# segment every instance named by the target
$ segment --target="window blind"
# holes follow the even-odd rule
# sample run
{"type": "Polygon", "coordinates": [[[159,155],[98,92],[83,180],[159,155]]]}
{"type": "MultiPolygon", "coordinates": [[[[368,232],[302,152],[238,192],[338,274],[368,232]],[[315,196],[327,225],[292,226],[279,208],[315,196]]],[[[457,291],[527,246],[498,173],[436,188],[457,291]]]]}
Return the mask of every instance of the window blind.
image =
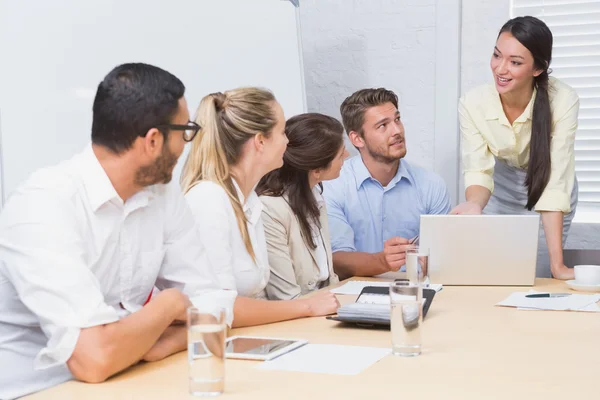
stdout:
{"type": "Polygon", "coordinates": [[[560,79],[571,86],[578,92],[580,99],[579,126],[576,135],[575,147],[576,173],[579,183],[579,205],[600,210],[600,8],[600,0],[513,0],[511,6],[512,17],[530,15],[541,19],[550,27],[554,38],[553,57],[551,65],[552,75],[560,79]]]}

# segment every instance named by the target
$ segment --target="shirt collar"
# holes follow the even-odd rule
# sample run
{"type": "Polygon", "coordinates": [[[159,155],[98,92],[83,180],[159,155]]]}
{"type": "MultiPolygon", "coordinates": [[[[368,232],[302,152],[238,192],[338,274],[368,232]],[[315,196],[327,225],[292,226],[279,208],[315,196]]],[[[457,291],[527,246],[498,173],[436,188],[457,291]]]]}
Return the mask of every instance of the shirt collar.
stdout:
{"type": "Polygon", "coordinates": [[[93,151],[91,143],[85,149],[81,155],[81,169],[80,171],[89,202],[94,212],[98,210],[103,204],[113,200],[118,200],[122,205],[122,201],[113,186],[104,170],[93,151]]]}
{"type": "MultiPolygon", "coordinates": [[[[358,190],[366,180],[370,179],[374,180],[371,175],[364,163],[361,156],[359,155],[353,158],[353,168],[356,181],[356,189],[358,190]]],[[[399,166],[397,171],[395,175],[390,182],[385,188],[391,188],[395,186],[402,178],[406,178],[409,182],[413,183],[412,178],[408,170],[408,163],[404,160],[400,160],[399,166]]]]}
{"type": "Polygon", "coordinates": [[[256,224],[261,217],[262,209],[262,203],[254,190],[256,186],[252,189],[248,197],[249,198],[245,198],[236,180],[232,178],[232,181],[237,193],[238,199],[242,205],[243,211],[249,223],[253,225],[256,224]]]}
{"type": "MultiPolygon", "coordinates": [[[[499,93],[493,84],[490,89],[490,101],[484,101],[485,109],[484,111],[486,120],[492,120],[496,119],[510,126],[503,109],[499,93]]],[[[524,111],[514,122],[524,122],[532,118],[533,105],[535,101],[537,90],[535,87],[532,96],[524,111]]]]}
{"type": "Polygon", "coordinates": [[[320,186],[318,184],[314,186],[312,190],[313,195],[317,203],[319,209],[322,209],[323,206],[325,201],[322,195],[320,186]]]}
{"type": "MultiPolygon", "coordinates": [[[[108,202],[115,202],[123,207],[124,203],[116,191],[94,152],[91,143],[84,150],[81,156],[81,174],[83,182],[92,210],[96,212],[100,207],[108,202]]],[[[154,194],[151,187],[147,187],[133,195],[126,203],[128,209],[132,211],[138,208],[146,206],[153,198],[154,194]]]]}

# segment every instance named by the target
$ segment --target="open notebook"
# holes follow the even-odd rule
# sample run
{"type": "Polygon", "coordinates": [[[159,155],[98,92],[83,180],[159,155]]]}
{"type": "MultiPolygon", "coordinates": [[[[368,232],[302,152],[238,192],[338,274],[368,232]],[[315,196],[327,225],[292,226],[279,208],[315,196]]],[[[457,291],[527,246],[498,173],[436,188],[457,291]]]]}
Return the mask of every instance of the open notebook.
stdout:
{"type": "MultiPolygon", "coordinates": [[[[355,303],[347,304],[339,308],[337,316],[330,316],[326,319],[349,323],[353,323],[360,327],[386,326],[390,326],[390,300],[388,287],[379,287],[367,286],[362,290],[355,303]]],[[[423,288],[423,317],[425,317],[436,293],[434,289],[423,288]]]]}

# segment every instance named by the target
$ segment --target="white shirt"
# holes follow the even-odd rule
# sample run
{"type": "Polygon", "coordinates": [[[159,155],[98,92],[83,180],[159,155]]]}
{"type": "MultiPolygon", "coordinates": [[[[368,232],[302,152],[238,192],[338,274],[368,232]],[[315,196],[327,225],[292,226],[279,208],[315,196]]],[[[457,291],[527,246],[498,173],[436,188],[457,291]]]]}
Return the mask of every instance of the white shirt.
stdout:
{"type": "Polygon", "coordinates": [[[263,205],[254,191],[245,199],[234,179],[233,182],[247,219],[247,228],[256,260],[255,264],[247,250],[242,238],[231,202],[225,190],[219,185],[211,181],[201,181],[189,190],[185,197],[194,215],[196,222],[204,247],[208,249],[210,264],[216,274],[223,289],[237,290],[238,294],[245,297],[266,298],[265,289],[270,277],[270,272],[266,242],[261,215],[263,205]]]}
{"type": "MultiPolygon", "coordinates": [[[[315,249],[315,256],[319,269],[319,282],[326,281],[329,277],[329,268],[327,254],[324,245],[321,229],[310,219],[311,233],[312,231],[313,241],[317,246],[315,249]]],[[[317,184],[312,190],[313,194],[318,205],[319,210],[323,209],[324,201],[317,184]]]]}
{"type": "Polygon", "coordinates": [[[213,302],[226,308],[231,323],[234,296],[229,292],[219,289],[195,230],[191,214],[177,185],[155,185],[142,190],[123,204],[89,145],[82,153],[58,165],[37,171],[11,196],[0,216],[0,346],[0,399],[13,398],[50,387],[73,378],[66,365],[74,349],[81,329],[113,322],[141,308],[155,285],[160,289],[175,287],[188,295],[194,304],[213,302]]]}

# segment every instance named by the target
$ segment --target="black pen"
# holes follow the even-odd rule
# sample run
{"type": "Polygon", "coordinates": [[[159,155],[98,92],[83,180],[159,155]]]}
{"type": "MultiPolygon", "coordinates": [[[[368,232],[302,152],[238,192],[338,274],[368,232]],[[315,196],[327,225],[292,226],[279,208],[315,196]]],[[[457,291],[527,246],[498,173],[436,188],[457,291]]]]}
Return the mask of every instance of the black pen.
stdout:
{"type": "Polygon", "coordinates": [[[529,294],[524,297],[531,298],[554,298],[570,296],[570,294],[568,293],[539,293],[535,294],[529,294]]]}

